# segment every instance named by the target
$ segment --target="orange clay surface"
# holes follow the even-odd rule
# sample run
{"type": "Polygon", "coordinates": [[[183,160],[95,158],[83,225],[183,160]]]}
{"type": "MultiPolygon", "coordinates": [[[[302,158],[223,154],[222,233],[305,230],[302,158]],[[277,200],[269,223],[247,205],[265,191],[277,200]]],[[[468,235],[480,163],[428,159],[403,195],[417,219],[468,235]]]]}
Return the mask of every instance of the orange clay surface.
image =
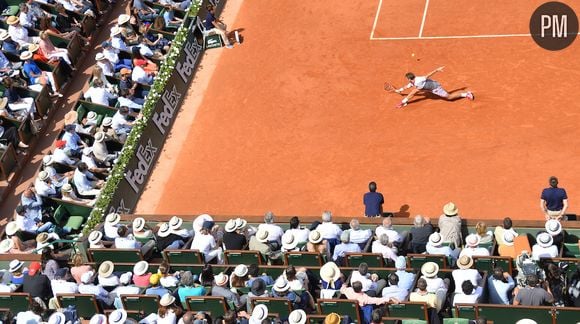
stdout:
{"type": "MultiPolygon", "coordinates": [[[[580,73],[580,39],[563,51],[551,52],[539,48],[530,37],[411,40],[369,40],[376,16],[375,38],[418,35],[426,2],[384,0],[377,15],[378,1],[353,1],[229,0],[222,16],[231,29],[242,29],[244,43],[231,49],[209,50],[202,61],[202,66],[138,209],[137,213],[258,215],[270,209],[279,215],[318,215],[323,210],[331,210],[337,215],[362,215],[362,197],[370,180],[376,181],[386,200],[385,210],[394,211],[407,204],[411,215],[439,216],[446,201],[456,202],[463,217],[541,219],[539,196],[552,174],[568,192],[571,212],[577,211],[580,188],[580,105],[577,98],[580,73]],[[407,71],[423,75],[443,64],[446,69],[434,77],[448,90],[467,88],[475,92],[477,101],[460,100],[449,102],[419,96],[401,111],[393,108],[403,97],[383,91],[385,80],[401,86],[407,71]]],[[[430,1],[422,36],[506,34],[528,33],[529,18],[541,1],[430,1]]]]}

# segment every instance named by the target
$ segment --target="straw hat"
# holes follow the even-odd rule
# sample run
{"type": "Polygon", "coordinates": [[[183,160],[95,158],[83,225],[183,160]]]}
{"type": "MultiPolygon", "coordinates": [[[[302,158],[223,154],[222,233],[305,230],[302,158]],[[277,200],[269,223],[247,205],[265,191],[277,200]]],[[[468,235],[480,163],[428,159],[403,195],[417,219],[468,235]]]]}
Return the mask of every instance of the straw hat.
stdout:
{"type": "Polygon", "coordinates": [[[233,232],[237,229],[236,222],[234,219],[229,219],[226,223],[224,227],[225,231],[229,233],[233,232]]]}
{"type": "Polygon", "coordinates": [[[113,262],[109,261],[105,261],[100,265],[98,270],[99,276],[107,278],[105,277],[107,277],[111,276],[114,270],[114,266],[113,262]]]}
{"type": "Polygon", "coordinates": [[[340,275],[340,270],[337,265],[333,262],[327,262],[321,267],[320,272],[320,278],[328,283],[333,282],[334,282],[339,279],[340,275]]]}
{"type": "Polygon", "coordinates": [[[28,44],[27,47],[28,51],[32,53],[36,52],[39,49],[39,45],[35,44],[28,44]]]}
{"type": "Polygon", "coordinates": [[[118,25],[121,25],[127,22],[129,22],[130,18],[130,16],[126,14],[121,14],[120,16],[119,14],[118,21],[118,25]]]}
{"type": "Polygon", "coordinates": [[[20,19],[18,17],[14,16],[9,16],[6,20],[6,24],[10,25],[14,25],[20,22],[20,19]]]}
{"type": "Polygon", "coordinates": [[[90,322],[89,324],[106,324],[107,320],[107,317],[103,314],[96,314],[91,317],[90,322]]]}
{"type": "Polygon", "coordinates": [[[247,221],[245,219],[237,218],[235,219],[236,229],[244,229],[247,225],[247,221]]]}
{"type": "Polygon", "coordinates": [[[90,244],[93,245],[94,245],[98,244],[101,240],[103,236],[103,233],[99,231],[92,231],[89,235],[88,239],[90,244]]]}
{"type": "Polygon", "coordinates": [[[127,319],[127,312],[123,309],[117,309],[115,310],[109,314],[108,319],[108,323],[111,324],[124,324],[127,319]]]}
{"type": "Polygon", "coordinates": [[[267,230],[263,228],[259,228],[256,234],[256,239],[260,242],[264,243],[268,241],[268,238],[269,234],[267,230]]]}
{"type": "Polygon", "coordinates": [[[15,272],[19,270],[23,267],[24,263],[23,262],[18,260],[19,259],[13,259],[9,264],[9,272],[11,273],[15,272]]]}
{"type": "Polygon", "coordinates": [[[548,233],[553,236],[560,234],[562,230],[562,227],[559,221],[554,219],[549,219],[545,224],[545,228],[548,233]]]}
{"type": "Polygon", "coordinates": [[[503,241],[504,245],[509,246],[513,246],[515,237],[514,233],[511,231],[506,230],[503,234],[503,241]]]}
{"type": "Polygon", "coordinates": [[[20,229],[18,225],[15,221],[11,221],[13,222],[9,222],[6,226],[6,230],[5,228],[6,235],[11,236],[17,233],[19,230],[20,229]]]}
{"type": "Polygon", "coordinates": [[[546,248],[552,246],[553,244],[553,237],[548,233],[543,232],[545,233],[540,233],[536,238],[537,244],[542,247],[546,248]]]}
{"type": "Polygon", "coordinates": [[[47,166],[51,165],[54,161],[52,157],[52,155],[45,155],[43,158],[43,164],[47,166]]]}
{"type": "Polygon", "coordinates": [[[144,275],[147,272],[149,265],[147,261],[138,261],[133,268],[133,273],[138,276],[144,275]]]}
{"type": "Polygon", "coordinates": [[[105,133],[101,131],[99,132],[97,132],[94,137],[95,137],[95,141],[101,143],[99,142],[103,142],[105,138],[105,133]]]}
{"type": "Polygon", "coordinates": [[[28,51],[23,51],[20,55],[20,60],[27,60],[31,58],[32,58],[33,55],[32,52],[28,51]]]}
{"type": "Polygon", "coordinates": [[[429,237],[429,243],[431,246],[438,247],[442,245],[442,239],[441,235],[437,232],[433,232],[429,237]]]}
{"type": "Polygon", "coordinates": [[[90,121],[96,121],[98,116],[96,112],[92,111],[89,111],[87,114],[87,120],[90,121]]]}
{"type": "Polygon", "coordinates": [[[49,176],[48,172],[44,171],[40,171],[38,175],[38,179],[41,181],[46,181],[49,177],[49,176]]]}
{"type": "Polygon", "coordinates": [[[322,242],[323,238],[319,230],[314,230],[309,233],[309,241],[313,244],[317,244],[321,242],[322,242]]]}
{"type": "Polygon", "coordinates": [[[238,277],[243,277],[247,275],[248,273],[248,268],[247,266],[243,264],[240,264],[236,266],[233,273],[238,277]]]}
{"type": "Polygon", "coordinates": [[[443,208],[443,213],[448,216],[454,216],[458,214],[458,210],[457,206],[452,202],[448,202],[443,208]]]}
{"type": "Polygon", "coordinates": [[[250,324],[261,324],[263,320],[265,320],[268,316],[268,310],[267,306],[263,304],[260,304],[255,306],[253,310],[250,318],[249,321],[250,324]]]}
{"type": "Polygon", "coordinates": [[[9,238],[6,239],[1,241],[0,244],[0,253],[5,254],[3,253],[8,253],[14,246],[14,242],[9,238]]]}
{"type": "Polygon", "coordinates": [[[111,213],[107,215],[105,221],[108,225],[117,225],[120,221],[120,215],[117,213],[111,213]]]}
{"type": "Polygon", "coordinates": [[[458,259],[456,263],[459,269],[467,269],[471,268],[474,262],[472,258],[471,257],[467,255],[463,255],[458,259]]]}
{"type": "Polygon", "coordinates": [[[476,234],[469,234],[466,238],[466,245],[469,247],[476,247],[479,245],[481,238],[476,234]]]}
{"type": "Polygon", "coordinates": [[[171,229],[168,223],[162,223],[158,231],[158,236],[163,238],[168,237],[171,233],[171,229]]]}
{"type": "Polygon", "coordinates": [[[284,280],[280,280],[280,279],[276,281],[273,288],[275,292],[284,292],[289,290],[290,288],[290,286],[288,282],[284,280]]]}
{"type": "Polygon", "coordinates": [[[142,231],[145,226],[146,223],[144,218],[142,217],[138,217],[133,220],[132,225],[133,231],[138,231],[136,232],[142,231]]]}
{"type": "Polygon", "coordinates": [[[72,185],[71,185],[67,183],[65,184],[61,187],[61,192],[65,193],[69,193],[72,192],[72,185]]]}
{"type": "Polygon", "coordinates": [[[65,125],[69,125],[74,124],[77,122],[78,118],[78,113],[75,111],[70,111],[65,114],[64,119],[65,125]]]}
{"type": "Polygon", "coordinates": [[[227,284],[228,282],[229,276],[222,272],[215,276],[214,279],[217,286],[223,286],[227,284]]]}
{"type": "Polygon", "coordinates": [[[341,318],[339,314],[335,313],[331,313],[327,315],[324,321],[324,324],[338,324],[341,322],[341,318]]]}
{"type": "Polygon", "coordinates": [[[171,293],[167,293],[163,295],[159,302],[160,305],[165,307],[169,306],[175,302],[175,297],[170,294],[171,293]]]}
{"type": "Polygon", "coordinates": [[[97,53],[95,56],[95,60],[98,61],[104,60],[105,58],[104,54],[102,53],[97,53]]]}
{"type": "Polygon", "coordinates": [[[193,223],[193,228],[195,232],[200,232],[205,221],[213,221],[213,219],[210,215],[206,214],[202,214],[195,218],[195,219],[193,223]]]}
{"type": "Polygon", "coordinates": [[[112,125],[112,118],[110,117],[105,117],[102,122],[102,126],[108,127],[112,125]]]}
{"type": "Polygon", "coordinates": [[[181,226],[183,223],[183,219],[177,216],[173,216],[169,221],[169,227],[173,230],[178,230],[181,226]]]}
{"type": "Polygon", "coordinates": [[[49,239],[49,237],[48,233],[44,232],[40,233],[36,236],[36,242],[41,245],[47,243],[49,239]]]}
{"type": "Polygon", "coordinates": [[[61,312],[57,311],[50,316],[48,320],[48,324],[65,324],[66,320],[66,316],[61,312]]]}
{"type": "Polygon", "coordinates": [[[121,29],[117,26],[115,26],[111,28],[111,31],[110,36],[112,37],[120,34],[121,33],[121,29]]]}
{"type": "Polygon", "coordinates": [[[5,30],[0,30],[0,40],[3,41],[9,38],[10,37],[7,31],[5,30]]]}
{"type": "Polygon", "coordinates": [[[305,311],[301,309],[296,309],[289,314],[289,316],[288,320],[289,324],[305,324],[307,319],[305,311]]]}
{"type": "Polygon", "coordinates": [[[130,69],[126,68],[122,68],[120,71],[120,75],[129,75],[133,72],[130,69]]]}
{"type": "Polygon", "coordinates": [[[291,232],[286,232],[282,237],[282,245],[284,249],[289,250],[294,250],[296,247],[298,243],[298,242],[295,237],[291,232]]]}
{"type": "Polygon", "coordinates": [[[437,263],[431,262],[425,262],[421,268],[421,272],[424,276],[428,278],[432,278],[436,277],[439,270],[439,266],[437,263]]]}

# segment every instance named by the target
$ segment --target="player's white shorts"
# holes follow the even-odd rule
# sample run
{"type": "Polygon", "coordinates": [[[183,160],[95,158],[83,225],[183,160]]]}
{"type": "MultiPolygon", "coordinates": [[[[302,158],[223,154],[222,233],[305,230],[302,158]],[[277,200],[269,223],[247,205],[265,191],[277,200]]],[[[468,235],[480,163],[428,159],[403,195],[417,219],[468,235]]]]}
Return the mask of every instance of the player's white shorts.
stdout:
{"type": "Polygon", "coordinates": [[[439,96],[444,98],[448,98],[449,96],[448,92],[445,90],[440,86],[432,90],[432,93],[439,96]]]}

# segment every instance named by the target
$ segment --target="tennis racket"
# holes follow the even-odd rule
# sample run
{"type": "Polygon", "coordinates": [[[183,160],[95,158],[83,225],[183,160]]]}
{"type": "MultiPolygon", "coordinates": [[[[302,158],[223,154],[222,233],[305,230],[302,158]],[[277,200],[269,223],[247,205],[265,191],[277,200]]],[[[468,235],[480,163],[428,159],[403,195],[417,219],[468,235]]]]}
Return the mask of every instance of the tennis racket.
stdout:
{"type": "Polygon", "coordinates": [[[391,93],[396,91],[398,89],[391,84],[392,83],[386,82],[384,84],[384,90],[388,92],[392,92],[391,93]]]}

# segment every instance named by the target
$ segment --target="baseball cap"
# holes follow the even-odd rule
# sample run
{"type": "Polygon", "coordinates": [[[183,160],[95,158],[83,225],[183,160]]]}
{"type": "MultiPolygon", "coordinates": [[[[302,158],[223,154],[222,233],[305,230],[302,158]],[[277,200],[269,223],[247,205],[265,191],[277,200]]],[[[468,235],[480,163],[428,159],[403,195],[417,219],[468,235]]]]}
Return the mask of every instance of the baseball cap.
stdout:
{"type": "Polygon", "coordinates": [[[38,262],[31,262],[31,263],[28,268],[29,269],[28,273],[30,276],[34,276],[41,268],[41,264],[38,262]]]}

